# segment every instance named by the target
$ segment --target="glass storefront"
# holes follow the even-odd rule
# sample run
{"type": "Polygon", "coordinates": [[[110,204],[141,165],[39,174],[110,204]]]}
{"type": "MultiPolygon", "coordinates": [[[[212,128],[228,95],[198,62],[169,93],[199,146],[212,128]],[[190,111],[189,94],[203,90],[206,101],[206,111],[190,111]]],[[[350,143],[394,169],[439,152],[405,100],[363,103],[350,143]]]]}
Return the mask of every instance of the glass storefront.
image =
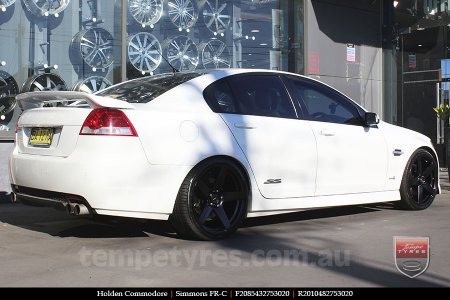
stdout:
{"type": "Polygon", "coordinates": [[[394,1],[395,9],[395,39],[397,54],[397,95],[398,109],[397,113],[399,125],[418,131],[428,136],[434,142],[441,157],[443,156],[443,134],[444,124],[437,118],[433,108],[442,103],[448,104],[449,98],[449,75],[446,71],[447,62],[450,57],[449,29],[450,21],[449,0],[401,0],[394,1]]]}
{"type": "Polygon", "coordinates": [[[15,94],[33,91],[62,90],[72,90],[92,93],[124,80],[179,70],[190,70],[210,68],[259,68],[289,71],[299,73],[304,73],[303,55],[303,0],[98,0],[0,0],[0,139],[13,139],[15,124],[20,112],[14,100],[15,94]]]}

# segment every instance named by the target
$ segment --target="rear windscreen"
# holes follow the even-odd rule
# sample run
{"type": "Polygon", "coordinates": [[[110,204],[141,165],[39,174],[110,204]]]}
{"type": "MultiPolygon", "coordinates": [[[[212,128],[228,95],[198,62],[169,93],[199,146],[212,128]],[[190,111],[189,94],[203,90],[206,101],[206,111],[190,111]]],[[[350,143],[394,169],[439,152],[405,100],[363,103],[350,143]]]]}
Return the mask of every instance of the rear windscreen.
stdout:
{"type": "Polygon", "coordinates": [[[96,94],[99,96],[103,96],[132,103],[146,103],[151,101],[157,97],[181,84],[204,74],[195,72],[196,73],[180,73],[156,75],[151,77],[147,77],[126,82],[113,86],[96,94]]]}

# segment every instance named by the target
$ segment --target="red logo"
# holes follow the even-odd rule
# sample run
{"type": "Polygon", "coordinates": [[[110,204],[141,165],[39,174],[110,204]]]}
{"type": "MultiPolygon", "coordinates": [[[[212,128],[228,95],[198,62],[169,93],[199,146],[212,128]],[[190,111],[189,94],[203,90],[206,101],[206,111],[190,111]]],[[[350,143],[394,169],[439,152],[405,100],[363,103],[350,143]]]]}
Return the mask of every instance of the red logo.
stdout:
{"type": "Polygon", "coordinates": [[[394,256],[397,269],[403,274],[411,278],[417,277],[424,272],[428,268],[429,262],[429,237],[394,237],[394,256]]]}

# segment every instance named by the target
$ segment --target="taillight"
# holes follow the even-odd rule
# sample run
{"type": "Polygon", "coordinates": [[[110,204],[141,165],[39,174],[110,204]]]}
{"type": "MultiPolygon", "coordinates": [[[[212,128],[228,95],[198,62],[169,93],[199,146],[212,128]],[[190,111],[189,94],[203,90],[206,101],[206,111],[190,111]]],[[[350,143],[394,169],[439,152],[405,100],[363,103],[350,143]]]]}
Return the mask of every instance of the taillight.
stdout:
{"type": "Polygon", "coordinates": [[[19,130],[19,125],[20,115],[17,119],[15,129],[15,133],[17,134],[19,130]]]}
{"type": "Polygon", "coordinates": [[[84,122],[79,135],[101,135],[124,136],[138,136],[136,131],[134,127],[128,118],[123,111],[115,109],[102,108],[92,110],[84,122]]]}

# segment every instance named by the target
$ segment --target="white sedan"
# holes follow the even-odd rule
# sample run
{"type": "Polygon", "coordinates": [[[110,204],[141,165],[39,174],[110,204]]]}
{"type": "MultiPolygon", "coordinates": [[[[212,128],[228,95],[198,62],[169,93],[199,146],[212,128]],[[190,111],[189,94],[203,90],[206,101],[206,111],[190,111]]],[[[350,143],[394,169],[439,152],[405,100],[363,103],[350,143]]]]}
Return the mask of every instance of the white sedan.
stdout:
{"type": "Polygon", "coordinates": [[[439,191],[437,156],[430,140],[422,134],[381,122],[375,113],[368,112],[336,90],[315,80],[294,74],[273,71],[235,69],[166,74],[132,80],[111,87],[94,95],[72,92],[42,92],[21,94],[16,98],[24,111],[18,123],[16,141],[10,164],[12,188],[16,199],[28,204],[58,207],[76,215],[93,214],[136,218],[169,220],[179,234],[192,238],[208,240],[221,239],[235,232],[245,218],[324,207],[394,201],[406,209],[419,210],[428,208],[439,191]]]}

